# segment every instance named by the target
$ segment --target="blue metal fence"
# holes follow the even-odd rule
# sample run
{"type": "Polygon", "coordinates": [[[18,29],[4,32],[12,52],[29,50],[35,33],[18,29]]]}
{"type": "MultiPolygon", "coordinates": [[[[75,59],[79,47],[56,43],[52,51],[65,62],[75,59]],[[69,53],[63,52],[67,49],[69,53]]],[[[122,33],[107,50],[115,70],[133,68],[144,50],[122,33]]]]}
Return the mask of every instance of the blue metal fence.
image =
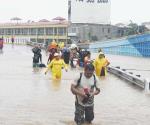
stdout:
{"type": "Polygon", "coordinates": [[[130,37],[125,39],[113,40],[102,42],[97,42],[89,45],[89,49],[94,52],[98,52],[99,47],[100,48],[105,52],[103,53],[110,54],[122,55],[135,56],[146,57],[150,57],[150,34],[142,34],[144,35],[139,35],[130,37]]]}

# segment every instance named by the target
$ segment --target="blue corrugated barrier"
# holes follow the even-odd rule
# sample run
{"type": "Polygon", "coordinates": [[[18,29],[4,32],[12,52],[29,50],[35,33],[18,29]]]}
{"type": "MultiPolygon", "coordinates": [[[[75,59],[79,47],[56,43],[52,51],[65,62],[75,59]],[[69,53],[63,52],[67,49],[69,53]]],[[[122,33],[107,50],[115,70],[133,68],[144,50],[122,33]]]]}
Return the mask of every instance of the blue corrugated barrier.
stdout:
{"type": "Polygon", "coordinates": [[[104,52],[104,53],[109,54],[121,55],[134,56],[146,57],[150,57],[150,34],[142,34],[144,35],[139,35],[126,38],[122,39],[112,40],[101,42],[97,42],[89,45],[89,49],[94,52],[97,52],[100,47],[104,52]]]}

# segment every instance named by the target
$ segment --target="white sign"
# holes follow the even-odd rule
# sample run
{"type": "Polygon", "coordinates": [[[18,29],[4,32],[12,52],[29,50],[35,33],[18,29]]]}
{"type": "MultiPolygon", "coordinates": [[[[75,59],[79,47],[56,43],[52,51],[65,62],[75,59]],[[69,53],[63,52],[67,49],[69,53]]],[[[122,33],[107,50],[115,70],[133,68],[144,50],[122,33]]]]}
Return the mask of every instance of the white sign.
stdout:
{"type": "Polygon", "coordinates": [[[73,23],[88,23],[105,24],[109,24],[110,22],[110,0],[69,0],[68,5],[68,19],[73,23]]]}

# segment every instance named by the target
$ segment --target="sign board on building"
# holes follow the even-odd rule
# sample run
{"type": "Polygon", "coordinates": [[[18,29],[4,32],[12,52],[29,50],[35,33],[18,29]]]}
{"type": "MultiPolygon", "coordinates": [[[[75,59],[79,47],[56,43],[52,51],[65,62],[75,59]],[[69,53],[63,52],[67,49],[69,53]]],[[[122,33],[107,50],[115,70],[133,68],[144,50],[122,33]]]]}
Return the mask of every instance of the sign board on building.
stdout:
{"type": "Polygon", "coordinates": [[[110,0],[68,0],[68,20],[72,22],[73,23],[88,23],[105,24],[109,24],[110,22],[110,0]]]}

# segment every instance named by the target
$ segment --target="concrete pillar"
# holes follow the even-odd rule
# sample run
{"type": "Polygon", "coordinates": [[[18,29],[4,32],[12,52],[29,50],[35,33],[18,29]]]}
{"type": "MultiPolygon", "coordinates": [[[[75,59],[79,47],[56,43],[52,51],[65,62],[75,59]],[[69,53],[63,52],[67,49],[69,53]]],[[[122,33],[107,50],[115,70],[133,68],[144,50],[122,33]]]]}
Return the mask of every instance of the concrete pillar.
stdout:
{"type": "Polygon", "coordinates": [[[57,26],[57,44],[59,40],[59,35],[58,28],[57,26]]]}
{"type": "Polygon", "coordinates": [[[44,44],[46,44],[46,27],[44,27],[44,44]]]}

